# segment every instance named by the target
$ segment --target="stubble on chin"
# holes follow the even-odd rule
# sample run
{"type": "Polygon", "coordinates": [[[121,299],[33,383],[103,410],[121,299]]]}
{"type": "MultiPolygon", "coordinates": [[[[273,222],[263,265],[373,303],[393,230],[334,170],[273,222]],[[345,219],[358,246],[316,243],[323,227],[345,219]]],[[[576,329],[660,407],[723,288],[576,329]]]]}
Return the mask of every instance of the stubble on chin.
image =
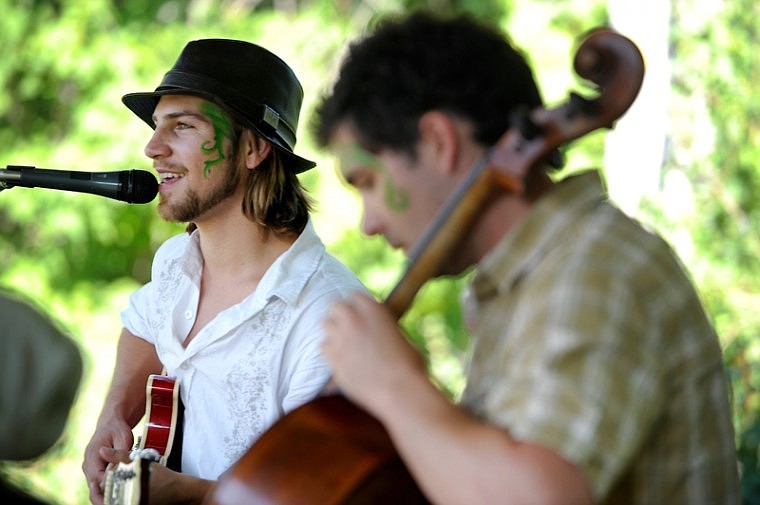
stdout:
{"type": "Polygon", "coordinates": [[[157,209],[160,216],[165,220],[170,222],[185,223],[196,221],[204,214],[211,210],[222,202],[233,196],[240,180],[240,175],[232,170],[225,170],[224,179],[217,185],[212,188],[204,196],[192,189],[188,189],[184,195],[175,195],[173,203],[170,197],[160,194],[159,203],[157,209]]]}
{"type": "Polygon", "coordinates": [[[176,203],[172,203],[170,199],[161,195],[157,209],[160,216],[165,220],[169,222],[184,223],[193,221],[199,216],[202,211],[202,207],[200,199],[197,193],[193,192],[189,192],[184,197],[183,201],[176,203]]]}

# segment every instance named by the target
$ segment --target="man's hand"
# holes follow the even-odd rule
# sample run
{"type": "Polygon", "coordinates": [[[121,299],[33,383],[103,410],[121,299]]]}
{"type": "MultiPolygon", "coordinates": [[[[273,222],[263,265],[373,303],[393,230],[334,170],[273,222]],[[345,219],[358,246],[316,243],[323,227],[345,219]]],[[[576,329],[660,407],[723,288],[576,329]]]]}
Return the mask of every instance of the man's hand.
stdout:
{"type": "Polygon", "coordinates": [[[426,366],[421,355],[401,332],[395,319],[389,310],[368,295],[357,294],[334,304],[323,322],[325,337],[321,350],[333,369],[333,378],[341,390],[350,398],[378,417],[387,409],[389,399],[397,393],[399,388],[403,388],[410,375],[426,377],[426,366]]]}
{"type": "Polygon", "coordinates": [[[150,483],[149,498],[151,505],[194,504],[202,504],[211,494],[215,481],[204,480],[173,471],[157,463],[150,463],[150,483]]]}
{"type": "Polygon", "coordinates": [[[109,423],[99,426],[85,450],[82,468],[87,481],[89,492],[89,499],[93,505],[102,505],[106,470],[109,464],[114,464],[120,461],[129,461],[129,453],[134,443],[133,434],[128,424],[121,421],[114,420],[109,423]]]}
{"type": "MultiPolygon", "coordinates": [[[[210,495],[215,482],[196,478],[173,471],[158,463],[152,462],[148,465],[149,479],[149,489],[140,491],[148,496],[151,505],[200,504],[210,495]]],[[[131,463],[130,451],[103,447],[98,451],[101,459],[108,462],[108,468],[116,467],[120,463],[131,463]]],[[[101,504],[103,500],[101,488],[100,493],[101,504]]]]}

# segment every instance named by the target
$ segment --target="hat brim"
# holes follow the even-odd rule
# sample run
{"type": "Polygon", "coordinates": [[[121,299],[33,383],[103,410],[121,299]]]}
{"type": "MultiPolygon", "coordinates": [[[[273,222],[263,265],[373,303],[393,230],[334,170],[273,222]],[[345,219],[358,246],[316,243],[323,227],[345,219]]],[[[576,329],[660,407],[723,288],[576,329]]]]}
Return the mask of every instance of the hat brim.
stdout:
{"type": "MultiPolygon", "coordinates": [[[[181,89],[172,89],[150,92],[138,92],[126,94],[122,98],[123,104],[153,129],[155,129],[155,124],[153,120],[153,114],[161,96],[173,94],[185,94],[199,96],[212,100],[213,96],[191,90],[181,89]]],[[[278,150],[283,157],[284,164],[297,174],[315,167],[317,163],[297,155],[277,136],[265,132],[250,122],[246,121],[246,125],[252,129],[258,134],[272,143],[278,150]]]]}

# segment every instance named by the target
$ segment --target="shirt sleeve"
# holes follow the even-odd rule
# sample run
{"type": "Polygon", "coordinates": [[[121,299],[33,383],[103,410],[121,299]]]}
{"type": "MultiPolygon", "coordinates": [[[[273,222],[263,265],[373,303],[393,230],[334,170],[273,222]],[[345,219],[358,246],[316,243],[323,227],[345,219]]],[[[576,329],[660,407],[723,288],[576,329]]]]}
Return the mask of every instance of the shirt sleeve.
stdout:
{"type": "MultiPolygon", "coordinates": [[[[133,334],[155,345],[157,338],[155,329],[157,322],[151,319],[162,317],[171,317],[171,314],[166,312],[172,308],[168,304],[160,300],[159,290],[161,290],[162,275],[166,275],[169,263],[178,261],[187,245],[188,239],[186,234],[173,236],[161,245],[154,256],[151,271],[151,280],[129,296],[128,306],[120,313],[122,325],[133,334]]],[[[170,286],[165,284],[164,291],[170,290],[170,286]]],[[[177,271],[176,267],[171,271],[177,271]]]]}
{"type": "Polygon", "coordinates": [[[507,381],[494,381],[487,398],[486,417],[509,430],[514,438],[548,446],[583,469],[592,486],[595,496],[603,496],[625,468],[662,409],[664,390],[664,352],[643,308],[638,302],[641,294],[634,294],[633,280],[620,272],[621,265],[609,265],[609,269],[598,262],[585,262],[527,276],[516,289],[520,292],[504,301],[507,306],[496,304],[489,310],[501,311],[482,318],[497,322],[488,331],[499,334],[506,344],[491,351],[497,363],[491,366],[506,371],[507,381]],[[510,314],[510,321],[505,321],[504,313],[510,314]]]}
{"type": "Polygon", "coordinates": [[[150,301],[151,295],[152,283],[149,282],[130,295],[127,307],[121,313],[122,326],[135,335],[155,345],[155,339],[147,320],[148,308],[151,304],[150,301]]]}
{"type": "Polygon", "coordinates": [[[322,322],[334,301],[344,298],[355,292],[368,292],[355,275],[331,256],[325,253],[322,258],[319,267],[301,294],[301,301],[305,304],[294,324],[285,352],[285,363],[283,367],[283,377],[287,379],[288,388],[283,398],[283,411],[287,412],[312,399],[322,391],[332,374],[331,370],[321,353],[321,344],[324,337],[322,322]]]}
{"type": "Polygon", "coordinates": [[[322,356],[320,347],[323,339],[323,333],[321,327],[321,319],[327,308],[315,304],[309,311],[302,314],[294,326],[292,335],[286,346],[285,355],[285,362],[282,371],[287,387],[282,400],[282,410],[286,413],[309,401],[319,394],[331,376],[330,368],[322,356]]]}

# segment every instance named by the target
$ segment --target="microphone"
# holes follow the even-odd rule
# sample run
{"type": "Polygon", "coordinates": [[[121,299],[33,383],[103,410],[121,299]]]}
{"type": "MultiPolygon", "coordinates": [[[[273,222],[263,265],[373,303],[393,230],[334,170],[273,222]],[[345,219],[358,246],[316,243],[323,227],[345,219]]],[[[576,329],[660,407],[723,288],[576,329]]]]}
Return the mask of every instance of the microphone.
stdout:
{"type": "Polygon", "coordinates": [[[20,166],[8,165],[5,170],[0,169],[0,190],[16,186],[32,188],[36,187],[86,193],[103,196],[130,203],[147,203],[153,200],[158,192],[158,184],[156,179],[150,172],[139,170],[131,170],[108,172],[87,172],[40,169],[29,166],[20,166]]]}

